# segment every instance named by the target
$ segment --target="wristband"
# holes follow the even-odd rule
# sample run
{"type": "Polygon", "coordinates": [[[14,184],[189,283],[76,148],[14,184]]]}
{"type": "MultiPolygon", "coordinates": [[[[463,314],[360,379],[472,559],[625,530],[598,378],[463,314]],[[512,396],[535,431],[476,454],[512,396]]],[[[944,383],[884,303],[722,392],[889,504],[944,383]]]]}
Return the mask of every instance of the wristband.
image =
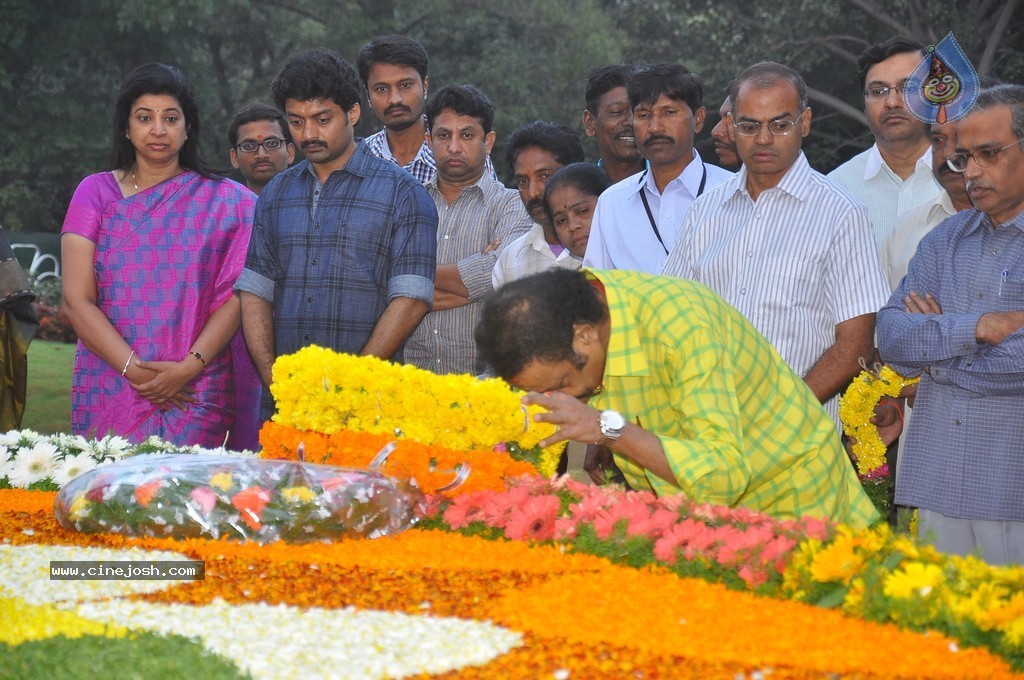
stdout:
{"type": "Polygon", "coordinates": [[[199,351],[195,351],[188,353],[192,356],[199,360],[202,364],[205,369],[207,363],[199,351]]]}

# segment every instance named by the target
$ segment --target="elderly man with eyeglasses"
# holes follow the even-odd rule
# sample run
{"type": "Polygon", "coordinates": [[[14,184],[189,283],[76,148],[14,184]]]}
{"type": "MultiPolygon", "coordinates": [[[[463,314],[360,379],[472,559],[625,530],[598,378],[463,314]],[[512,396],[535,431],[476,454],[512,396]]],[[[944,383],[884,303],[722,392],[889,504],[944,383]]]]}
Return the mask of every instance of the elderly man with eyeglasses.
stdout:
{"type": "Polygon", "coordinates": [[[903,37],[896,37],[870,46],[858,58],[858,67],[866,120],[876,142],[868,149],[857,155],[828,174],[828,178],[851,193],[867,207],[874,229],[875,244],[880,250],[887,234],[900,216],[937,195],[941,188],[933,177],[928,125],[914,117],[904,103],[903,90],[905,83],[923,56],[923,44],[903,37]]]}
{"type": "Polygon", "coordinates": [[[921,241],[902,282],[878,315],[878,340],[881,357],[905,376],[921,375],[896,490],[896,503],[919,508],[921,536],[932,536],[941,551],[957,554],[976,553],[992,564],[1024,563],[1024,394],[1024,120],[1024,86],[1000,86],[982,92],[970,113],[958,122],[956,149],[947,161],[951,169],[962,174],[974,209],[962,210],[941,223],[921,241]]]}
{"type": "Polygon", "coordinates": [[[812,112],[807,105],[807,89],[802,77],[788,66],[763,61],[742,72],[731,85],[732,110],[727,115],[727,126],[743,164],[739,173],[698,199],[688,214],[662,273],[703,282],[732,304],[773,344],[787,364],[806,382],[839,427],[837,395],[860,370],[860,361],[871,359],[876,311],[889,295],[864,205],[810,167],[800,147],[810,131],[812,112]]]}

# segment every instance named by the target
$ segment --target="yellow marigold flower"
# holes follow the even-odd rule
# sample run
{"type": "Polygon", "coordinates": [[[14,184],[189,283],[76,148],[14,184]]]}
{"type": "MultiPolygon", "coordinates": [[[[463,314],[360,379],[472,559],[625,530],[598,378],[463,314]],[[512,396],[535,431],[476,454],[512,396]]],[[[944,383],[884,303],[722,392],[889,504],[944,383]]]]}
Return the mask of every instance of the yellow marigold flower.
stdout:
{"type": "Polygon", "coordinates": [[[220,490],[226,492],[230,490],[233,484],[233,478],[231,473],[227,472],[223,472],[212,475],[208,484],[212,487],[220,490]]]}
{"type": "Polygon", "coordinates": [[[1024,618],[1020,618],[1013,622],[1005,629],[1004,638],[1008,644],[1018,649],[1024,649],[1024,618]]]}
{"type": "Polygon", "coordinates": [[[856,577],[851,580],[850,586],[843,603],[842,609],[849,613],[856,613],[863,603],[865,592],[865,582],[861,577],[856,577]]]}
{"type": "Polygon", "coordinates": [[[500,379],[481,380],[469,375],[437,375],[410,365],[397,365],[377,358],[342,354],[312,346],[278,358],[274,365],[272,390],[278,407],[273,422],[300,430],[320,432],[329,435],[348,429],[407,438],[425,445],[442,445],[448,448],[466,450],[489,448],[500,442],[515,440],[527,448],[534,446],[556,429],[549,423],[534,423],[524,412],[519,394],[500,379]]]}
{"type": "Polygon", "coordinates": [[[307,487],[291,487],[281,490],[281,496],[287,501],[295,504],[312,501],[316,498],[316,493],[307,487]]]}
{"type": "Polygon", "coordinates": [[[880,439],[877,428],[870,422],[874,414],[874,408],[883,396],[897,397],[905,386],[917,382],[919,378],[905,379],[888,366],[884,366],[877,372],[866,370],[854,379],[845,393],[840,397],[839,411],[845,432],[854,439],[853,452],[857,459],[857,470],[862,475],[868,474],[885,463],[885,446],[880,439]]]}
{"type": "Polygon", "coordinates": [[[901,569],[897,570],[886,577],[884,582],[883,591],[886,596],[896,599],[911,599],[917,597],[928,597],[931,593],[943,580],[942,570],[936,565],[917,562],[909,562],[901,569]]]}
{"type": "Polygon", "coordinates": [[[828,582],[833,581],[846,582],[862,571],[864,564],[862,557],[857,554],[855,538],[847,527],[841,527],[834,541],[825,547],[814,557],[810,567],[811,578],[819,582],[828,582]]]}

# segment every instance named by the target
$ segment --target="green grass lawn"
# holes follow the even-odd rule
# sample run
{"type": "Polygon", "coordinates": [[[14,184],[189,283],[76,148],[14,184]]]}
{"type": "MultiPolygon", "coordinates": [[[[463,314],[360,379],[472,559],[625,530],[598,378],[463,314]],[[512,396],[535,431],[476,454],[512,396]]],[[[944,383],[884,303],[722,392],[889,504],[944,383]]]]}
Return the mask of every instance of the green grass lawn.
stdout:
{"type": "Polygon", "coordinates": [[[22,423],[23,429],[30,429],[43,433],[70,432],[70,396],[75,344],[42,341],[37,339],[31,343],[29,351],[29,371],[26,407],[22,423]]]}

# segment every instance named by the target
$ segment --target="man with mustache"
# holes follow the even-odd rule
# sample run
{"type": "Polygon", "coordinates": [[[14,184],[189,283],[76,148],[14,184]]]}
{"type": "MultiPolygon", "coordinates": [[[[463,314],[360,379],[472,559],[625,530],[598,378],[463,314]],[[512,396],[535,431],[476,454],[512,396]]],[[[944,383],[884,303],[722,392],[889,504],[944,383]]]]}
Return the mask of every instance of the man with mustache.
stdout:
{"type": "Polygon", "coordinates": [[[627,269],[655,274],[660,271],[674,242],[680,226],[695,198],[732,176],[730,172],[704,162],[693,146],[695,134],[703,128],[706,114],[701,83],[697,77],[680,64],[662,63],[638,68],[627,80],[627,90],[633,114],[633,129],[638,147],[650,167],[617,183],[601,195],[596,208],[584,262],[585,267],[603,269],[627,269]]]}
{"type": "Polygon", "coordinates": [[[916,41],[895,37],[887,41],[873,45],[862,53],[857,62],[867,123],[875,139],[875,145],[830,172],[828,178],[854,195],[867,207],[874,229],[876,247],[880,249],[888,232],[900,215],[934,197],[940,189],[931,172],[931,149],[928,136],[928,125],[913,117],[904,104],[903,88],[908,78],[923,57],[923,46],[916,41]]]}
{"type": "Polygon", "coordinates": [[[739,173],[699,198],[690,210],[662,273],[703,282],[738,309],[771,343],[796,374],[802,377],[839,427],[837,395],[861,369],[860,362],[872,358],[875,311],[885,302],[887,291],[866,209],[853,197],[811,168],[801,149],[803,138],[810,133],[812,112],[807,103],[807,87],[801,76],[788,66],[764,61],[745,69],[731,85],[732,110],[726,117],[729,134],[743,163],[739,173]]]}
{"type": "MultiPolygon", "coordinates": [[[[425,189],[409,173],[375,156],[353,136],[360,114],[360,84],[354,67],[334,53],[323,48],[305,51],[289,59],[270,86],[275,105],[283,111],[292,134],[306,159],[278,175],[259,197],[245,268],[235,287],[241,294],[243,329],[246,343],[264,385],[271,385],[271,367],[276,357],[313,344],[343,352],[401,359],[404,342],[430,308],[433,299],[436,250],[437,211],[425,189]]],[[[267,390],[260,414],[267,419],[274,409],[267,390]]]]}
{"type": "Polygon", "coordinates": [[[242,175],[247,187],[258,196],[268,182],[279,173],[288,168],[295,158],[295,148],[281,112],[274,107],[261,103],[253,103],[244,107],[235,115],[228,129],[231,165],[242,175]]]}
{"type": "Polygon", "coordinates": [[[427,106],[428,140],[437,164],[437,174],[425,185],[440,215],[436,238],[437,264],[433,307],[410,337],[405,350],[405,358],[410,363],[439,374],[463,373],[480,374],[487,368],[478,363],[473,333],[484,300],[493,292],[492,273],[496,260],[493,244],[511,241],[529,229],[531,220],[517,194],[485,171],[485,160],[497,137],[493,130],[494,106],[480,90],[470,85],[445,86],[433,96],[427,106]]]}
{"type": "Polygon", "coordinates": [[[947,163],[964,177],[967,194],[975,207],[952,214],[922,239],[901,283],[878,314],[878,343],[881,357],[902,375],[921,376],[896,488],[896,504],[919,508],[919,534],[934,537],[937,549],[952,554],[978,553],[990,564],[1024,563],[1024,378],[1024,121],[1024,87],[1004,85],[983,91],[971,111],[957,123],[957,146],[947,163]]]}
{"type": "Polygon", "coordinates": [[[604,169],[613,183],[620,181],[643,170],[646,163],[636,146],[632,121],[632,113],[626,88],[626,81],[632,70],[628,65],[619,64],[604,67],[593,72],[588,79],[585,92],[586,108],[581,116],[588,137],[594,137],[600,154],[598,165],[604,169]]]}
{"type": "Polygon", "coordinates": [[[492,272],[492,282],[495,289],[510,281],[554,267],[578,269],[583,263],[561,244],[544,202],[544,191],[548,178],[557,170],[572,163],[583,162],[584,154],[578,135],[565,125],[538,120],[513,130],[506,147],[506,157],[513,175],[521,200],[534,225],[523,235],[504,246],[492,272]]]}
{"type": "MultiPolygon", "coordinates": [[[[427,139],[427,122],[424,114],[429,87],[429,59],[425,48],[415,40],[401,35],[388,35],[375,38],[360,50],[357,59],[359,74],[367,93],[368,102],[376,117],[385,128],[365,138],[364,142],[372,153],[401,167],[413,175],[423,185],[432,179],[436,171],[436,163],[427,139]]],[[[485,159],[486,171],[490,176],[495,177],[489,154],[485,159]]]]}

